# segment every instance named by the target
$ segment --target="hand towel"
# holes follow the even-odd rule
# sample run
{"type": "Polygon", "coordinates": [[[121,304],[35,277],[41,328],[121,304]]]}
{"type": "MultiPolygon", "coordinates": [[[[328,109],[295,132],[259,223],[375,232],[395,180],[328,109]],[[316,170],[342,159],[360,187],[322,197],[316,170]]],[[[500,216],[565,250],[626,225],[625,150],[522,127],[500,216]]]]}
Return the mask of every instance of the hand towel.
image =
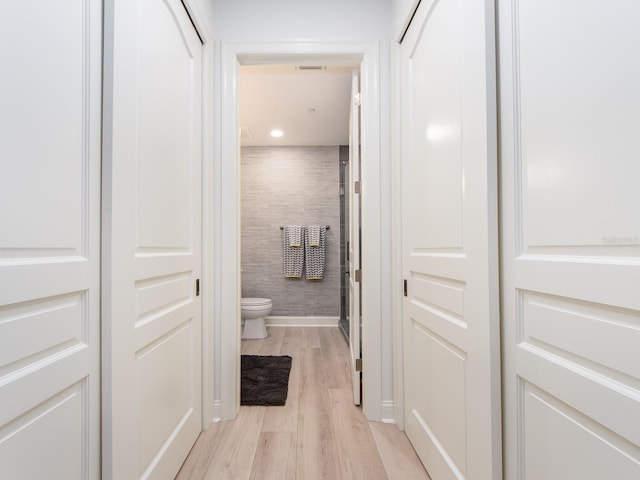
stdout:
{"type": "Polygon", "coordinates": [[[326,226],[322,225],[311,225],[304,229],[305,246],[306,280],[320,280],[324,278],[325,258],[326,232],[326,226]],[[312,239],[312,231],[315,238],[315,230],[319,233],[315,247],[312,243],[312,239]]]}
{"type": "Polygon", "coordinates": [[[289,237],[289,247],[301,247],[302,243],[302,233],[303,227],[299,225],[289,225],[284,227],[287,229],[289,237]]]}
{"type": "Polygon", "coordinates": [[[299,225],[285,225],[283,228],[283,273],[286,278],[301,278],[302,274],[304,259],[304,250],[301,246],[301,237],[303,228],[299,225]],[[297,238],[297,247],[296,244],[296,236],[297,238]]]}
{"type": "Polygon", "coordinates": [[[314,247],[320,247],[320,237],[321,225],[310,225],[306,228],[309,235],[309,246],[314,247]]]}

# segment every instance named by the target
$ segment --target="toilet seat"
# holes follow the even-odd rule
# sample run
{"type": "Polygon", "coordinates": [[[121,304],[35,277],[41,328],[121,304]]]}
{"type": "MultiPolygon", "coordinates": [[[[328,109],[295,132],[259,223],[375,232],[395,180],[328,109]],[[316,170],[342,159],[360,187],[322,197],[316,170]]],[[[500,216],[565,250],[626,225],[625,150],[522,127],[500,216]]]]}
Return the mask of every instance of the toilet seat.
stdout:
{"type": "Polygon", "coordinates": [[[271,304],[271,299],[263,298],[253,298],[249,297],[251,298],[242,298],[241,301],[241,306],[246,307],[255,307],[266,306],[271,304]]]}

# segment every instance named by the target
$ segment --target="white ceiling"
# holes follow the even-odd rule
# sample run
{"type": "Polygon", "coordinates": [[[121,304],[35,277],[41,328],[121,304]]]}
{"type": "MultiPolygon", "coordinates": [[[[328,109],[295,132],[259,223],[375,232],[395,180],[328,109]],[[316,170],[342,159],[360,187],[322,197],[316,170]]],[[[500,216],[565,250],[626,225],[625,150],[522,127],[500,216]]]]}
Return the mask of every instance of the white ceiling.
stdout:
{"type": "Polygon", "coordinates": [[[322,70],[301,70],[294,65],[276,66],[240,66],[240,120],[242,135],[241,146],[323,146],[348,145],[349,113],[352,67],[338,66],[327,66],[322,70]],[[272,129],[280,129],[285,133],[281,138],[272,138],[269,133],[272,129]]]}

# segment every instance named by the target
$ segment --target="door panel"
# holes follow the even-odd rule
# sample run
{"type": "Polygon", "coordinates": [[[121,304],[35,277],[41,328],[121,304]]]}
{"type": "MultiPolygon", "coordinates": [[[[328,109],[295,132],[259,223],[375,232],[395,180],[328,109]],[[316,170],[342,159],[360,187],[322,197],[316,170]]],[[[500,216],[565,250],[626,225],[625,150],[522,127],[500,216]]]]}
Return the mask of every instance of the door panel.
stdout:
{"type": "Polygon", "coordinates": [[[536,388],[531,384],[524,386],[524,423],[529,426],[524,433],[524,440],[528,446],[525,455],[525,478],[578,478],[601,479],[611,478],[630,479],[637,478],[638,464],[634,454],[632,445],[613,435],[602,435],[603,431],[601,427],[590,419],[557,399],[536,388]],[[569,450],[566,445],[572,445],[569,450]]]}
{"type": "Polygon", "coordinates": [[[3,478],[100,478],[100,376],[99,372],[100,316],[100,237],[101,27],[101,3],[92,0],[52,4],[46,1],[14,2],[4,6],[0,22],[0,55],[4,68],[0,80],[0,267],[0,462],[3,478]]]}
{"type": "Polygon", "coordinates": [[[349,270],[349,339],[351,356],[354,404],[361,405],[361,370],[358,364],[361,359],[361,292],[360,285],[356,272],[361,268],[360,237],[360,216],[361,204],[360,194],[356,187],[360,182],[360,124],[359,119],[360,115],[359,96],[359,73],[354,71],[352,79],[352,86],[350,116],[349,156],[349,248],[348,252],[349,270]]]}
{"type": "Polygon", "coordinates": [[[497,281],[497,222],[495,134],[493,35],[493,3],[461,0],[422,1],[402,43],[403,97],[402,101],[403,201],[403,268],[408,287],[404,305],[405,430],[432,479],[487,479],[501,477],[501,464],[498,286],[497,281]]]}
{"type": "Polygon", "coordinates": [[[640,124],[637,114],[640,104],[636,86],[640,80],[635,19],[640,17],[640,7],[632,2],[620,2],[604,10],[598,2],[556,1],[500,2],[502,143],[503,278],[505,425],[505,466],[508,479],[640,478],[640,375],[638,354],[640,307],[637,286],[640,280],[640,218],[637,213],[640,196],[637,185],[640,149],[635,138],[640,124]]]}
{"type": "Polygon", "coordinates": [[[106,478],[173,478],[201,430],[201,305],[195,286],[201,267],[200,187],[201,183],[201,43],[181,1],[140,0],[135,2],[116,2],[113,30],[113,47],[112,135],[109,139],[111,190],[107,190],[110,219],[108,224],[109,264],[115,266],[109,273],[106,301],[112,328],[107,349],[113,360],[106,399],[108,428],[106,455],[110,455],[113,471],[105,471],[106,478]]]}

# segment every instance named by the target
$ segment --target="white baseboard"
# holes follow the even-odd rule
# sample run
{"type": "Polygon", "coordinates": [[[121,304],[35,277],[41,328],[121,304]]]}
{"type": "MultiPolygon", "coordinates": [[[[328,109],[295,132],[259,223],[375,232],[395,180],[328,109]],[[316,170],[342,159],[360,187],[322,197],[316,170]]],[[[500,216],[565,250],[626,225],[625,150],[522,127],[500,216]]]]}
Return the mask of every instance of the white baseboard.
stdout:
{"type": "Polygon", "coordinates": [[[395,419],[395,415],[394,402],[392,401],[381,401],[381,423],[394,424],[396,423],[395,419]]]}
{"type": "Polygon", "coordinates": [[[337,327],[339,322],[339,317],[325,316],[268,316],[264,319],[267,326],[289,326],[312,327],[337,327]]]}

